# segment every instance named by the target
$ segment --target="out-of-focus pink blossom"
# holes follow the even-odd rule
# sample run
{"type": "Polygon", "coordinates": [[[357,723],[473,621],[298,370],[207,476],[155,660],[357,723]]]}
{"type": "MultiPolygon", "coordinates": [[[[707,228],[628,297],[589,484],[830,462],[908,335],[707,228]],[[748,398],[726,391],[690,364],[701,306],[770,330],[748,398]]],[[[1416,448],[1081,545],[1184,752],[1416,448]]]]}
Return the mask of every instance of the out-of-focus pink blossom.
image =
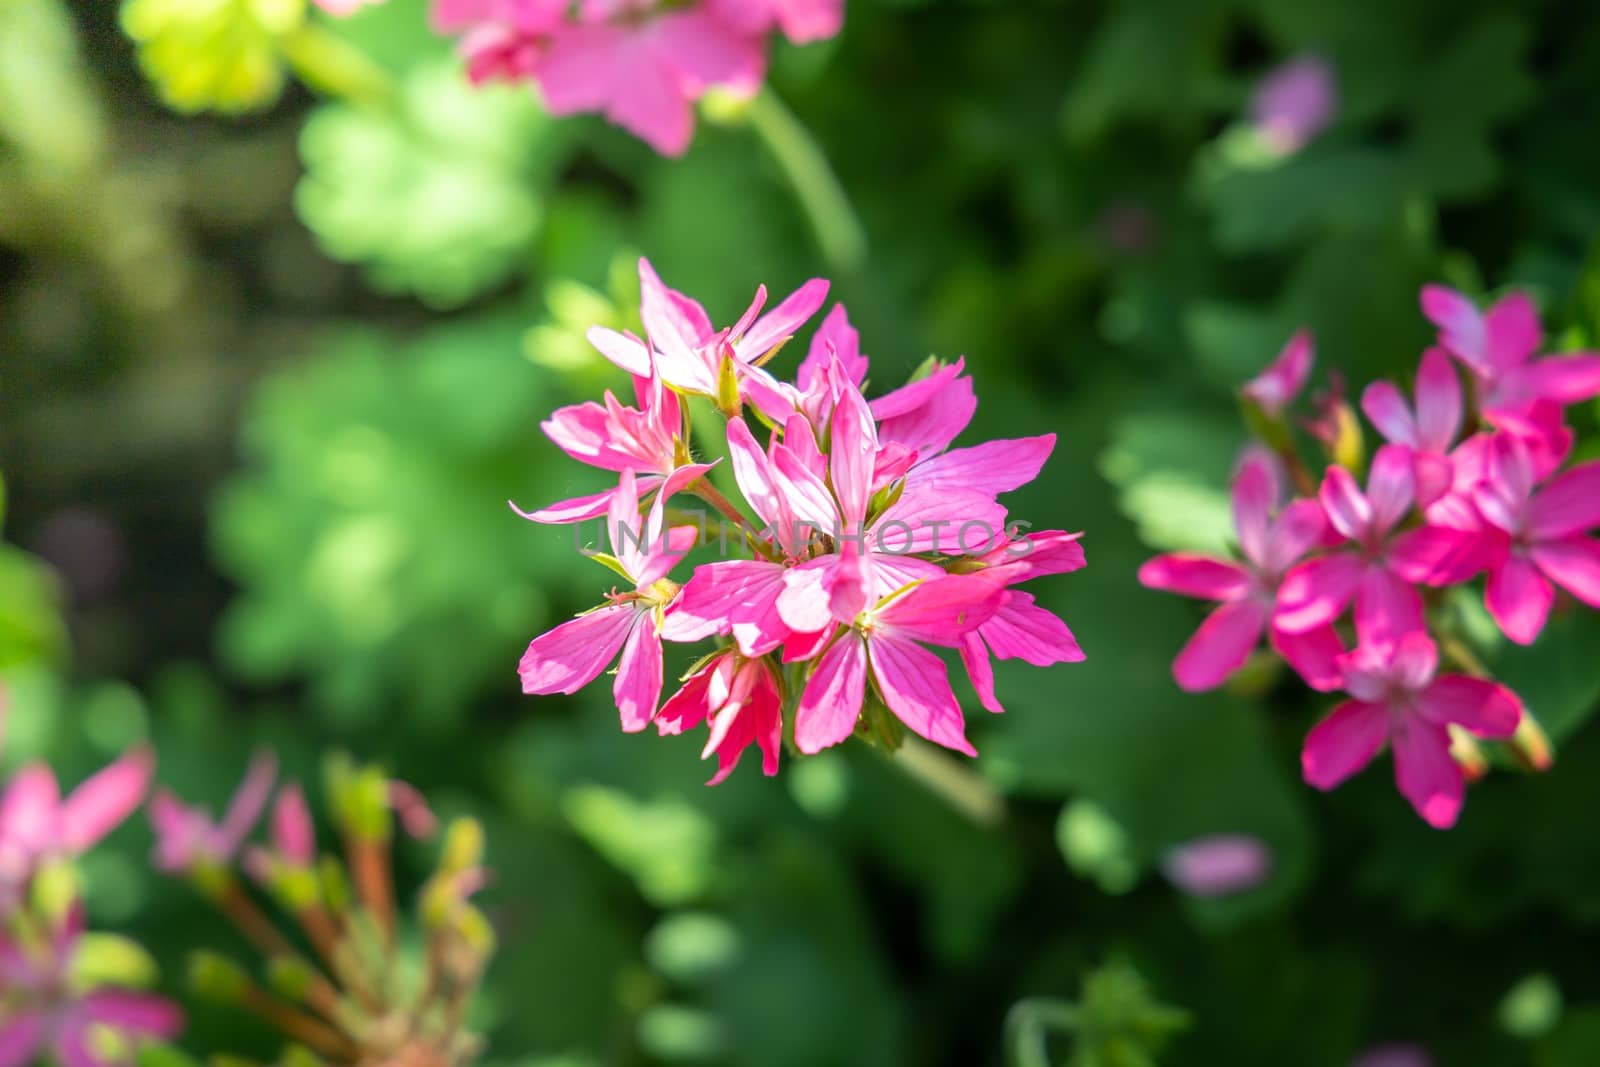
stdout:
{"type": "Polygon", "coordinates": [[[142,803],[154,768],[154,754],[147,746],[139,746],[85,780],[63,800],[54,772],[45,764],[29,764],[17,772],[0,795],[0,900],[5,900],[21,889],[41,863],[73,859],[89,850],[125,820],[142,803]]]}
{"type": "Polygon", "coordinates": [[[1387,742],[1393,749],[1397,787],[1425,822],[1442,829],[1455,825],[1464,797],[1464,773],[1452,757],[1449,727],[1456,726],[1482,738],[1511,738],[1523,716],[1520,700],[1508,688],[1489,681],[1462,675],[1437,676],[1437,647],[1428,635],[1416,631],[1393,642],[1364,644],[1342,659],[1343,686],[1353,699],[1340,705],[1307,735],[1301,756],[1305,781],[1322,790],[1332,789],[1366,766],[1387,742]]]}
{"type": "Polygon", "coordinates": [[[1463,403],[1460,381],[1444,350],[1431,348],[1424,352],[1415,387],[1415,412],[1407,405],[1402,393],[1392,382],[1382,381],[1369,385],[1362,397],[1362,411],[1389,443],[1405,448],[1413,458],[1417,504],[1425,509],[1449,491],[1454,477],[1450,456],[1463,421],[1463,403]]]}
{"type": "Polygon", "coordinates": [[[843,25],[845,0],[707,0],[708,11],[729,25],[749,35],[761,35],[778,28],[790,41],[800,44],[827,39],[837,35],[843,25]]]}
{"type": "Polygon", "coordinates": [[[1214,834],[1189,841],[1170,850],[1163,860],[1162,869],[1168,879],[1184,892],[1197,897],[1212,897],[1236,894],[1260,885],[1270,876],[1273,866],[1272,853],[1258,837],[1239,834],[1214,834]]]}
{"type": "Polygon", "coordinates": [[[271,752],[261,751],[253,758],[244,778],[234,793],[220,822],[215,822],[205,810],[186,805],[168,790],[159,790],[148,807],[148,818],[157,839],[153,859],[157,868],[168,873],[186,872],[205,867],[224,867],[232,863],[267,805],[277,772],[277,759],[271,752]]]}
{"type": "Polygon", "coordinates": [[[1268,74],[1257,87],[1251,103],[1252,122],[1262,139],[1276,152],[1286,155],[1299,151],[1323,131],[1336,115],[1338,105],[1337,90],[1333,68],[1325,58],[1317,55],[1303,55],[1291,59],[1268,74]]]}
{"type": "Polygon", "coordinates": [[[1258,376],[1242,387],[1241,391],[1244,396],[1253,401],[1271,418],[1278,419],[1300,394],[1309,378],[1315,359],[1314,343],[1309,331],[1301,330],[1294,334],[1275,360],[1258,376]]]}

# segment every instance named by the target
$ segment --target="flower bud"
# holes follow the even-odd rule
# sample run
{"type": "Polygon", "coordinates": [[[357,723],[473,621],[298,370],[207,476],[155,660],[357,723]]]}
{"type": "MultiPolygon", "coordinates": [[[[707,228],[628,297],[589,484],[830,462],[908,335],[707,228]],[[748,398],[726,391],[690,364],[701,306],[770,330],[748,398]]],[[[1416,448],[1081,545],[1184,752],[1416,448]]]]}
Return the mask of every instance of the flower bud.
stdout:
{"type": "Polygon", "coordinates": [[[303,960],[289,956],[278,956],[269,961],[267,972],[268,984],[270,988],[284,998],[296,1003],[304,1002],[315,980],[315,971],[303,960]]]}
{"type": "Polygon", "coordinates": [[[103,985],[110,985],[129,988],[144,988],[153,984],[157,976],[157,964],[141,945],[126,937],[106,933],[90,932],[82,935],[71,963],[71,981],[75,988],[88,989],[103,985]]]}
{"type": "Polygon", "coordinates": [[[318,876],[322,901],[330,912],[337,914],[349,910],[351,894],[349,883],[342,866],[333,856],[325,856],[319,863],[318,876]]]}
{"type": "Polygon", "coordinates": [[[484,851],[484,833],[481,823],[472,818],[459,818],[452,821],[447,830],[442,851],[440,863],[441,870],[454,873],[477,867],[482,863],[484,851]]]}
{"type": "Polygon", "coordinates": [[[1528,770],[1540,773],[1548,770],[1553,763],[1553,750],[1548,736],[1534,717],[1525,711],[1515,733],[1509,743],[1512,754],[1519,764],[1528,770]]]}
{"type": "Polygon", "coordinates": [[[202,950],[191,953],[188,969],[188,979],[190,987],[196,995],[218,1003],[233,1004],[242,1001],[253,984],[247,973],[235,962],[217,953],[202,950]]]}
{"type": "Polygon", "coordinates": [[[325,765],[328,790],[335,822],[346,835],[369,841],[388,841],[391,834],[391,816],[388,801],[388,778],[377,767],[356,767],[346,755],[338,754],[329,757],[325,765]]]}

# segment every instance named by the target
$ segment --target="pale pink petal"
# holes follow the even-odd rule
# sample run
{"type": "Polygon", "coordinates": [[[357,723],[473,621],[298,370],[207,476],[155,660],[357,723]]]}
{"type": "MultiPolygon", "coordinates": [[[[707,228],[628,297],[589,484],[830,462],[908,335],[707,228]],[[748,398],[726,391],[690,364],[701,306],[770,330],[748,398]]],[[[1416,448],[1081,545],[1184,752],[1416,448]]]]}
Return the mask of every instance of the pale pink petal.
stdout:
{"type": "Polygon", "coordinates": [[[950,685],[944,663],[933,653],[911,641],[892,634],[880,632],[870,641],[870,661],[874,680],[889,709],[910,729],[923,738],[964,754],[975,756],[977,752],[966,739],[964,722],[959,704],[950,685]]]}
{"type": "Polygon", "coordinates": [[[1308,560],[1288,572],[1280,586],[1274,624],[1287,632],[1298,633],[1333,622],[1342,615],[1354,597],[1365,573],[1366,565],[1357,553],[1340,552],[1308,560]]]}
{"type": "Polygon", "coordinates": [[[315,833],[308,805],[299,785],[292,783],[281,788],[273,807],[271,823],[271,837],[275,850],[285,860],[295,866],[304,868],[312,865],[316,856],[315,833]]]}
{"type": "Polygon", "coordinates": [[[79,1009],[88,1020],[127,1033],[148,1037],[167,1039],[177,1036],[183,1028],[184,1015],[177,1005],[163,998],[143,993],[121,990],[102,989],[85,995],[79,1003],[79,1009]]]}
{"type": "Polygon", "coordinates": [[[1415,388],[1417,446],[1435,453],[1444,453],[1453,445],[1461,426],[1463,400],[1460,380],[1446,353],[1437,348],[1429,348],[1422,357],[1415,388]]]}
{"type": "MultiPolygon", "coordinates": [[[[809,391],[827,368],[831,360],[836,357],[847,378],[859,387],[865,379],[869,362],[860,352],[859,332],[851,326],[844,304],[837,304],[824,319],[811,341],[807,356],[798,368],[797,381],[801,389],[809,391]]],[[[737,4],[743,4],[744,0],[731,0],[737,4]]]]}
{"type": "Polygon", "coordinates": [[[649,377],[654,373],[649,346],[638,339],[605,327],[596,325],[591,327],[585,335],[592,346],[614,364],[629,373],[641,377],[649,377]]]}
{"type": "Polygon", "coordinates": [[[987,622],[999,609],[1005,590],[978,576],[952,575],[923,582],[909,592],[895,598],[873,614],[880,627],[912,639],[949,647],[959,646],[961,636],[987,622]]]}
{"type": "Polygon", "coordinates": [[[1138,571],[1138,582],[1149,588],[1207,600],[1227,601],[1239,598],[1249,591],[1251,580],[1250,573],[1237,564],[1198,555],[1176,553],[1157,557],[1146,562],[1138,571]]]}
{"type": "Polygon", "coordinates": [[[844,532],[838,506],[823,479],[811,470],[794,450],[785,445],[774,449],[772,458],[780,489],[791,513],[795,519],[829,535],[835,535],[844,532]]]}
{"type": "Polygon", "coordinates": [[[1446,675],[1433,682],[1417,700],[1417,709],[1430,721],[1439,725],[1458,725],[1482,737],[1509,738],[1515,733],[1523,715],[1522,703],[1509,688],[1489,680],[1459,675],[1446,675]]]}
{"type": "Polygon", "coordinates": [[[1418,429],[1411,411],[1398,387],[1387,381],[1379,381],[1371,384],[1363,391],[1361,406],[1368,419],[1383,437],[1389,442],[1414,447],[1418,445],[1418,429]]]}
{"type": "Polygon", "coordinates": [[[1512,553],[1491,573],[1486,588],[1485,605],[1504,634],[1514,642],[1525,645],[1532,643],[1543,630],[1554,599],[1554,591],[1549,582],[1527,558],[1512,553]]]}
{"type": "Polygon", "coordinates": [[[1253,400],[1272,417],[1277,418],[1299,394],[1309,377],[1315,357],[1313,340],[1309,331],[1301,330],[1294,334],[1275,360],[1263,373],[1242,388],[1242,393],[1253,400]]]}
{"type": "Polygon", "coordinates": [[[59,811],[60,844],[71,854],[82,853],[102,839],[129,816],[142,803],[154,769],[154,753],[147,747],[139,747],[80,784],[61,805],[59,811]]]}
{"type": "Polygon", "coordinates": [[[852,733],[860,713],[865,690],[867,656],[864,642],[855,631],[846,631],[823,655],[802,694],[795,717],[795,744],[802,753],[814,754],[843,741],[852,733]]]}
{"type": "Polygon", "coordinates": [[[783,577],[784,588],[775,601],[775,607],[784,625],[796,633],[815,633],[828,627],[835,621],[831,605],[832,573],[839,565],[839,558],[835,555],[821,557],[786,571],[783,577]]]}
{"type": "Polygon", "coordinates": [[[642,731],[655,716],[663,683],[663,650],[660,637],[653,622],[646,613],[640,613],[622,648],[614,686],[614,697],[620,714],[623,731],[632,733],[642,731]]]}
{"type": "Polygon", "coordinates": [[[518,665],[523,692],[527,694],[574,693],[594,679],[615,659],[635,621],[636,611],[630,604],[612,604],[563,623],[532,641],[518,665]]]}
{"type": "Polygon", "coordinates": [[[928,457],[944,450],[968,425],[976,408],[976,399],[970,377],[963,376],[964,360],[957,359],[956,363],[943,366],[927,377],[902,387],[872,401],[871,412],[879,421],[879,443],[899,443],[928,457]]]}
{"type": "Polygon", "coordinates": [[[725,25],[723,21],[703,11],[668,12],[659,17],[649,32],[652,53],[674,73],[688,96],[694,99],[713,86],[741,96],[753,95],[765,76],[766,52],[762,42],[725,25]]]}
{"type": "Polygon", "coordinates": [[[1562,405],[1573,405],[1600,395],[1600,355],[1586,354],[1551,357],[1535,361],[1526,368],[1526,387],[1535,398],[1552,400],[1562,405]]]}
{"type": "Polygon", "coordinates": [[[1272,513],[1278,502],[1280,491],[1272,458],[1267,455],[1251,454],[1240,467],[1232,487],[1232,514],[1241,550],[1258,568],[1265,567],[1269,549],[1272,513]]]}
{"type": "Polygon", "coordinates": [[[1319,489],[1319,499],[1331,523],[1344,537],[1358,541],[1366,537],[1374,522],[1374,509],[1350,472],[1343,467],[1330,466],[1319,489]]]}
{"type": "Polygon", "coordinates": [[[1600,461],[1591,461],[1564,472],[1538,491],[1529,502],[1527,529],[1538,540],[1557,539],[1586,532],[1600,526],[1600,461]]]}
{"type": "Polygon", "coordinates": [[[250,833],[264,810],[271,794],[278,767],[277,757],[269,750],[259,750],[252,758],[243,780],[232,796],[218,828],[218,844],[227,855],[232,855],[250,833]]]}
{"type": "Polygon", "coordinates": [[[1340,705],[1313,727],[1305,739],[1301,757],[1303,777],[1308,784],[1325,791],[1334,788],[1365,767],[1387,740],[1389,731],[1389,711],[1384,705],[1352,700],[1340,705]]]}
{"type": "Polygon", "coordinates": [[[1390,673],[1395,684],[1405,690],[1415,692],[1425,689],[1433,680],[1438,664],[1438,648],[1425,631],[1417,630],[1405,634],[1395,640],[1391,654],[1390,673]]]}
{"type": "Polygon", "coordinates": [[[1086,657],[1069,627],[1054,614],[1037,605],[1032,595],[1016,590],[1007,590],[996,615],[981,626],[979,632],[996,657],[1002,659],[1017,658],[1039,667],[1068,662],[1082,662],[1086,657]]]}
{"type": "Polygon", "coordinates": [[[1261,566],[1264,573],[1275,577],[1284,573],[1310,551],[1326,539],[1329,529],[1326,514],[1319,501],[1308,499],[1300,499],[1292,502],[1283,509],[1269,531],[1267,550],[1261,566]]]}
{"type": "Polygon", "coordinates": [[[1400,446],[1386,445],[1377,451],[1370,470],[1367,495],[1372,511],[1372,530],[1379,535],[1387,534],[1410,510],[1415,500],[1414,467],[1410,450],[1400,446]]]}
{"type": "Polygon", "coordinates": [[[864,398],[854,387],[849,387],[837,400],[830,427],[831,441],[829,460],[830,479],[839,505],[840,515],[849,528],[854,529],[864,522],[871,494],[871,483],[878,447],[878,441],[872,415],[864,398]]]}
{"type": "Polygon", "coordinates": [[[1415,475],[1417,503],[1420,508],[1429,508],[1449,492],[1454,482],[1453,461],[1446,455],[1418,451],[1413,455],[1415,475]]]}
{"type": "Polygon", "coordinates": [[[826,300],[829,284],[826,279],[814,278],[807,282],[763,316],[736,342],[735,347],[741,359],[747,362],[757,361],[788,339],[815,314],[826,300]]]}
{"type": "Polygon", "coordinates": [[[996,696],[993,669],[988,649],[979,633],[975,631],[963,635],[959,651],[962,662],[981,705],[992,713],[1003,713],[1004,709],[996,696]]]}
{"type": "Polygon", "coordinates": [[[1588,538],[1567,538],[1535,544],[1531,549],[1532,561],[1546,577],[1578,599],[1591,607],[1600,608],[1600,540],[1588,538]]]}
{"type": "Polygon", "coordinates": [[[55,847],[60,833],[58,810],[60,801],[58,784],[52,771],[45,764],[31,764],[22,768],[7,784],[0,798],[0,840],[29,852],[39,852],[55,847]]]}
{"type": "Polygon", "coordinates": [[[1418,716],[1407,716],[1396,721],[1392,741],[1396,783],[1400,791],[1424,820],[1435,828],[1444,829],[1453,826],[1459,815],[1464,796],[1464,775],[1450,753],[1450,738],[1444,726],[1434,724],[1418,716]]]}
{"type": "Polygon", "coordinates": [[[611,26],[573,24],[552,35],[548,49],[538,65],[537,76],[544,105],[552,114],[564,116],[584,111],[599,111],[608,104],[616,90],[620,76],[617,58],[624,41],[624,34],[611,26]]]}
{"type": "Polygon", "coordinates": [[[1253,598],[1226,603],[1211,613],[1178,655],[1173,665],[1173,674],[1180,688],[1193,692],[1216,688],[1241,667],[1259,644],[1271,614],[1271,606],[1253,598]]]}
{"type": "Polygon", "coordinates": [[[1011,491],[1034,480],[1051,453],[1056,441],[1054,433],[1036,437],[992,441],[968,448],[954,449],[915,465],[906,476],[906,488],[958,489],[992,496],[1011,491]]]}
{"type": "Polygon", "coordinates": [[[1488,359],[1492,367],[1502,372],[1518,367],[1525,363],[1537,352],[1543,341],[1543,333],[1536,306],[1526,293],[1518,291],[1510,294],[1495,303],[1484,316],[1488,359]]]}
{"type": "Polygon", "coordinates": [[[1343,684],[1343,675],[1338,663],[1347,650],[1333,625],[1326,625],[1298,633],[1289,633],[1274,627],[1269,632],[1270,645],[1300,677],[1308,687],[1321,692],[1334,692],[1343,684]]]}
{"type": "Polygon", "coordinates": [[[1421,305],[1424,315],[1439,328],[1440,343],[1454,355],[1481,372],[1486,373],[1491,369],[1487,356],[1488,342],[1488,331],[1482,315],[1472,301],[1456,291],[1437,285],[1426,285],[1421,291],[1421,305]]]}
{"type": "Polygon", "coordinates": [[[990,495],[951,488],[936,491],[919,488],[905,491],[895,503],[874,520],[868,532],[868,546],[872,552],[899,555],[918,552],[932,552],[950,555],[982,555],[1005,541],[1007,510],[990,495]]]}
{"type": "Polygon", "coordinates": [[[1359,639],[1362,643],[1397,641],[1424,628],[1424,607],[1422,599],[1416,588],[1380,564],[1367,567],[1356,593],[1354,618],[1359,639]]]}
{"type": "Polygon", "coordinates": [[[737,416],[728,421],[727,438],[731,465],[741,493],[764,523],[781,525],[788,513],[774,480],[775,476],[766,453],[756,441],[743,418],[737,416]]]}
{"type": "Polygon", "coordinates": [[[690,100],[691,91],[666,57],[656,54],[654,49],[639,47],[626,50],[626,73],[617,76],[613,86],[613,95],[605,111],[606,118],[635,135],[665,156],[680,156],[687,149],[693,132],[694,110],[690,100]]]}
{"type": "Polygon", "coordinates": [[[1212,897],[1235,894],[1258,886],[1269,877],[1273,865],[1271,853],[1258,837],[1235,834],[1216,834],[1192,840],[1169,851],[1162,862],[1163,872],[1174,885],[1193,896],[1212,897]]]}

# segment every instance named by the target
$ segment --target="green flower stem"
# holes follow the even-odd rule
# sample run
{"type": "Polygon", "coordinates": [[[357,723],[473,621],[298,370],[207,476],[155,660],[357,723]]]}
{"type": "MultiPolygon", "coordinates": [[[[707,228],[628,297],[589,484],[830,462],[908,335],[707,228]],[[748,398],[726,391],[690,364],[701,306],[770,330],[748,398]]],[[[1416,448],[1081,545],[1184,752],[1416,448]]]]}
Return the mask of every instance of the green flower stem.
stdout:
{"type": "Polygon", "coordinates": [[[298,76],[306,85],[321,94],[368,106],[381,106],[391,103],[399,93],[390,73],[359,49],[315,21],[308,21],[281,39],[282,53],[298,76]]]}
{"type": "Polygon", "coordinates": [[[970,765],[915,737],[907,735],[892,756],[893,764],[924,786],[978,826],[988,828],[996,826],[1003,821],[1005,814],[1004,800],[986,780],[972,770],[970,765]]]}
{"type": "Polygon", "coordinates": [[[1008,1067],[1052,1067],[1047,1040],[1051,1033],[1072,1032],[1078,1028],[1081,1014],[1077,1006],[1068,1002],[1045,998],[1031,998],[1017,1002],[1007,1014],[1005,1025],[1005,1043],[1008,1067]]]}
{"type": "Polygon", "coordinates": [[[748,104],[747,115],[749,124],[765,143],[788,178],[811,224],[824,257],[834,269],[852,273],[862,265],[867,249],[865,232],[843,188],[821,148],[805,127],[788,109],[770,88],[765,88],[748,104]]]}

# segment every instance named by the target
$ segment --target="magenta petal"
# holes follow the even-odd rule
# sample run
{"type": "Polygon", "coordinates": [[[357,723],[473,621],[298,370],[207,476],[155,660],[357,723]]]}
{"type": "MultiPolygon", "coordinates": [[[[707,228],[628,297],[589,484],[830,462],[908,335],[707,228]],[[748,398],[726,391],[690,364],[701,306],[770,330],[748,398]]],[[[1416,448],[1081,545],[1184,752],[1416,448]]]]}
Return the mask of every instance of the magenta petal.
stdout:
{"type": "Polygon", "coordinates": [[[1572,405],[1600,395],[1600,355],[1581,355],[1545,358],[1535,361],[1526,368],[1526,378],[1529,388],[1536,398],[1553,400],[1562,405],[1572,405]]]}
{"type": "Polygon", "coordinates": [[[1600,526],[1600,461],[1591,461],[1568,470],[1554,479],[1533,496],[1528,509],[1528,529],[1535,539],[1555,539],[1583,533],[1600,526]]]}
{"type": "Polygon", "coordinates": [[[1340,659],[1347,651],[1336,629],[1330,624],[1298,633],[1289,633],[1275,627],[1271,629],[1269,636],[1272,647],[1309,687],[1320,692],[1333,692],[1341,687],[1343,680],[1340,659]]]}
{"type": "Polygon", "coordinates": [[[985,624],[999,609],[1005,590],[979,576],[951,575],[926,581],[893,600],[875,613],[880,625],[908,638],[949,647],[959,646],[961,636],[985,624]]]}
{"type": "Polygon", "coordinates": [[[1530,645],[1543,630],[1554,599],[1553,588],[1532,562],[1522,556],[1510,555],[1490,575],[1486,589],[1485,602],[1487,609],[1507,637],[1519,644],[1530,645]]]}
{"type": "Polygon", "coordinates": [[[1017,658],[1039,667],[1066,662],[1081,662],[1086,658],[1072,632],[1065,622],[1037,604],[1031,595],[1017,590],[1007,590],[998,612],[979,631],[997,659],[1017,658]]]}
{"type": "Polygon", "coordinates": [[[1352,552],[1341,552],[1305,561],[1289,572],[1280,586],[1274,624],[1287,632],[1298,633],[1333,622],[1342,614],[1356,594],[1367,566],[1358,555],[1352,552]]]}
{"type": "Polygon", "coordinates": [[[1178,553],[1156,557],[1142,565],[1138,573],[1138,582],[1149,588],[1207,600],[1225,601],[1239,598],[1249,591],[1251,579],[1249,573],[1237,564],[1202,556],[1178,553]]]}
{"type": "Polygon", "coordinates": [[[1568,538],[1534,545],[1531,550],[1532,560],[1548,579],[1591,607],[1600,608],[1600,541],[1589,538],[1568,538]]]}
{"type": "Polygon", "coordinates": [[[0,1022],[0,1067],[27,1067],[42,1060],[44,1033],[44,1019],[40,1014],[19,1011],[0,1022]]]}
{"type": "Polygon", "coordinates": [[[130,991],[103,989],[86,995],[79,1003],[79,1008],[90,1021],[126,1032],[148,1037],[167,1039],[174,1037],[182,1030],[184,1017],[178,1006],[161,997],[130,991]]]}
{"type": "Polygon", "coordinates": [[[1484,569],[1491,559],[1491,540],[1480,533],[1451,527],[1430,525],[1407,531],[1395,538],[1386,555],[1386,562],[1394,573],[1408,582],[1437,586],[1458,584],[1469,579],[1484,569]]]}
{"type": "Polygon", "coordinates": [[[954,488],[993,496],[1013,490],[1034,480],[1053,450],[1057,438],[1053,433],[1036,437],[991,441],[971,447],[951,450],[917,465],[907,474],[907,488],[954,488]]]}
{"type": "Polygon", "coordinates": [[[1294,334],[1272,363],[1257,377],[1246,384],[1241,391],[1273,418],[1279,417],[1304,387],[1313,366],[1315,353],[1312,337],[1308,331],[1300,330],[1294,334]]]}
{"type": "Polygon", "coordinates": [[[976,751],[966,739],[964,722],[959,704],[950,685],[946,668],[938,656],[910,640],[880,632],[870,642],[870,660],[873,676],[887,706],[909,728],[923,738],[967,755],[976,756],[976,751]]]}
{"type": "Polygon", "coordinates": [[[1373,565],[1364,573],[1356,595],[1354,617],[1359,640],[1363,643],[1397,641],[1424,628],[1424,606],[1421,596],[1414,587],[1385,567],[1373,565]]]}
{"type": "Polygon", "coordinates": [[[1263,570],[1269,575],[1281,575],[1321,542],[1328,535],[1328,523],[1324,510],[1318,501],[1310,499],[1298,499],[1285,506],[1270,529],[1267,552],[1262,562],[1263,570]]]}
{"type": "Polygon", "coordinates": [[[859,634],[849,630],[824,653],[802,694],[795,717],[795,743],[802,753],[814,754],[843,741],[853,732],[864,699],[867,656],[864,643],[859,634]]]}
{"type": "Polygon", "coordinates": [[[1172,883],[1192,896],[1205,897],[1223,896],[1245,891],[1264,882],[1272,870],[1272,855],[1261,840],[1252,836],[1235,834],[1216,834],[1190,841],[1168,852],[1162,863],[1163,872],[1172,883]]]}
{"type": "Polygon", "coordinates": [[[1209,690],[1221,684],[1244,664],[1259,643],[1271,613],[1271,606],[1254,599],[1245,599],[1224,604],[1209,615],[1178,656],[1173,665],[1173,674],[1180,687],[1191,692],[1209,690]]]}
{"type": "Polygon", "coordinates": [[[1270,455],[1252,454],[1245,459],[1234,480],[1231,497],[1233,519],[1243,555],[1258,567],[1265,567],[1268,555],[1272,512],[1277,505],[1280,492],[1277,475],[1273,465],[1276,461],[1270,455]]]}
{"type": "Polygon", "coordinates": [[[1459,675],[1447,675],[1437,679],[1418,697],[1417,706],[1420,713],[1430,721],[1441,726],[1455,724],[1483,737],[1508,738],[1515,733],[1523,714],[1521,702],[1510,688],[1488,680],[1459,675]]]}
{"type": "Polygon", "coordinates": [[[530,644],[519,664],[523,692],[527,694],[573,693],[593,680],[615,659],[635,620],[636,610],[629,604],[614,604],[606,606],[562,624],[535,639],[530,644]]]}
{"type": "Polygon", "coordinates": [[[663,650],[661,640],[653,621],[646,613],[640,613],[622,648],[613,690],[624,732],[641,732],[655,716],[663,683],[663,650]]]}
{"type": "Polygon", "coordinates": [[[878,440],[872,415],[865,400],[854,386],[849,386],[837,399],[830,426],[831,444],[829,459],[829,474],[842,518],[847,525],[854,527],[864,523],[871,494],[871,484],[878,447],[878,440]]]}
{"type": "Polygon", "coordinates": [[[1350,472],[1343,467],[1330,466],[1319,489],[1319,499],[1332,525],[1345,537],[1352,540],[1362,540],[1371,528],[1374,520],[1374,509],[1350,472]]]}
{"type": "Polygon", "coordinates": [[[1416,716],[1401,718],[1396,724],[1392,744],[1397,786],[1419,815],[1434,828],[1443,829],[1453,826],[1459,815],[1464,795],[1464,775],[1450,753],[1450,741],[1446,729],[1416,716]]]}
{"type": "Polygon", "coordinates": [[[301,787],[291,783],[280,790],[273,808],[271,824],[271,836],[274,848],[287,862],[302,868],[311,866],[315,859],[315,835],[310,813],[301,787]]]}
{"type": "Polygon", "coordinates": [[[789,338],[815,314],[826,300],[829,284],[826,279],[815,278],[808,281],[758,320],[736,344],[740,358],[747,362],[756,361],[789,338]]]}
{"type": "Polygon", "coordinates": [[[969,678],[982,706],[992,713],[1002,713],[1004,709],[996,695],[992,663],[988,649],[978,632],[970,632],[961,637],[960,656],[969,678]]]}
{"type": "Polygon", "coordinates": [[[1378,450],[1374,457],[1369,475],[1367,496],[1372,512],[1372,526],[1378,533],[1386,533],[1398,523],[1411,508],[1415,498],[1415,476],[1411,450],[1401,446],[1387,445],[1378,450]]]}
{"type": "Polygon", "coordinates": [[[1361,401],[1362,410],[1373,425],[1386,440],[1392,443],[1414,447],[1418,446],[1418,429],[1411,411],[1398,387],[1387,381],[1378,381],[1369,385],[1363,393],[1361,401]]]}
{"type": "Polygon", "coordinates": [[[1461,428],[1463,401],[1460,377],[1448,357],[1441,349],[1430,348],[1423,355],[1416,383],[1416,414],[1417,444],[1423,449],[1438,453],[1446,452],[1453,444],[1461,428]]]}
{"type": "Polygon", "coordinates": [[[154,769],[154,754],[146,746],[136,749],[80,784],[61,805],[59,811],[61,845],[70,853],[77,854],[85,851],[103,838],[122,822],[142,803],[154,769]]]}
{"type": "Polygon", "coordinates": [[[1377,753],[1387,739],[1389,730],[1389,712],[1385,705],[1348,700],[1314,726],[1305,739],[1301,757],[1303,776],[1307,783],[1323,791],[1334,788],[1365,767],[1377,753]]]}

